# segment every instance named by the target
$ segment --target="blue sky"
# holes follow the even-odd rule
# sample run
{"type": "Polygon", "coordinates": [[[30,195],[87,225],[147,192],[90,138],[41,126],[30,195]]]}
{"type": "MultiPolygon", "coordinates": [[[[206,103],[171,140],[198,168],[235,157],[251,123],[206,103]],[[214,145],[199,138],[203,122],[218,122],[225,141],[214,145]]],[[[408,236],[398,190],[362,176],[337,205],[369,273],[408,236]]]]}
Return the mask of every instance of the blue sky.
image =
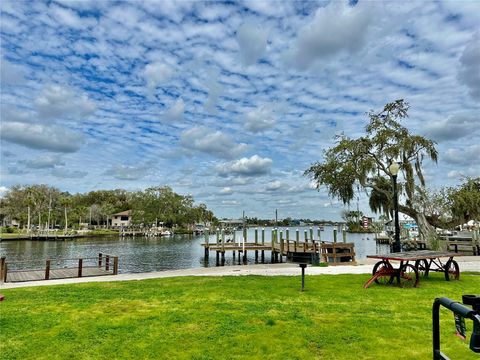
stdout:
{"type": "MultiPolygon", "coordinates": [[[[302,172],[322,157],[323,150],[331,146],[334,134],[361,135],[367,119],[364,113],[401,97],[411,104],[407,128],[438,141],[439,164],[426,164],[426,183],[432,187],[458,184],[462,175],[480,176],[480,27],[480,1],[427,2],[253,1],[240,2],[130,1],[1,1],[1,191],[15,184],[46,183],[73,193],[118,188],[137,190],[156,185],[168,185],[180,194],[191,194],[221,217],[255,216],[272,218],[277,208],[281,217],[339,219],[343,206],[322,190],[316,192],[302,172]]],[[[364,199],[360,199],[360,209],[369,212],[364,199]]]]}

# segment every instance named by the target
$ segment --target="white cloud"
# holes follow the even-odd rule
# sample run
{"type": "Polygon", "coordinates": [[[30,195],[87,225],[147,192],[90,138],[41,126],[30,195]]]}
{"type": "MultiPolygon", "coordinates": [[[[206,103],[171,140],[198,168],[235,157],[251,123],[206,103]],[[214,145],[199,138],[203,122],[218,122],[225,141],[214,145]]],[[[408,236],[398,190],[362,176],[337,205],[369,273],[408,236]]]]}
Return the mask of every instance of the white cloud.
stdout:
{"type": "Polygon", "coordinates": [[[185,109],[185,104],[183,100],[179,99],[170,107],[166,113],[167,120],[168,119],[172,121],[181,121],[183,118],[184,113],[185,109]]]}
{"type": "Polygon", "coordinates": [[[230,187],[225,187],[221,189],[220,192],[221,195],[230,195],[234,192],[233,191],[230,187]]]}
{"type": "Polygon", "coordinates": [[[476,164],[480,164],[480,144],[473,144],[475,145],[465,146],[460,149],[451,148],[446,151],[440,159],[445,161],[450,164],[461,166],[462,165],[467,165],[465,166],[476,164]]]}
{"type": "Polygon", "coordinates": [[[476,33],[472,38],[465,48],[463,53],[460,59],[459,79],[469,88],[471,96],[476,100],[480,101],[480,33],[476,33]]]}
{"type": "Polygon", "coordinates": [[[58,168],[56,168],[52,170],[51,174],[56,177],[61,178],[68,178],[77,179],[85,177],[89,173],[85,171],[74,170],[70,170],[66,168],[62,167],[58,168]]]}
{"type": "Polygon", "coordinates": [[[34,159],[25,160],[21,161],[26,167],[36,169],[54,168],[59,165],[63,165],[65,164],[61,159],[59,155],[52,155],[48,154],[46,155],[40,156],[34,159]]]}
{"type": "Polygon", "coordinates": [[[172,67],[165,63],[155,62],[157,63],[151,63],[146,65],[144,69],[143,75],[145,79],[148,89],[152,94],[156,88],[160,85],[164,85],[170,80],[174,73],[172,67]]]}
{"type": "Polygon", "coordinates": [[[300,30],[297,38],[293,46],[289,51],[288,58],[292,65],[300,69],[304,69],[308,68],[320,59],[330,58],[332,56],[343,53],[352,54],[358,51],[365,45],[369,28],[374,23],[373,14],[374,3],[368,2],[364,5],[361,1],[355,6],[351,6],[345,1],[332,1],[327,6],[318,8],[312,21],[300,30]]]}
{"type": "Polygon", "coordinates": [[[68,87],[57,85],[51,85],[45,87],[36,99],[35,104],[39,116],[43,119],[52,119],[63,120],[67,119],[82,120],[86,117],[94,113],[96,109],[95,104],[84,94],[78,94],[68,87]]]}
{"type": "Polygon", "coordinates": [[[241,60],[244,65],[251,65],[258,61],[262,57],[265,52],[266,47],[267,43],[268,32],[263,27],[258,24],[251,22],[246,22],[240,26],[237,32],[237,41],[239,45],[241,60]]]}
{"type": "Polygon", "coordinates": [[[282,184],[278,179],[267,184],[266,189],[268,191],[276,191],[282,188],[283,185],[282,184]]]}
{"type": "Polygon", "coordinates": [[[256,133],[264,131],[269,129],[273,127],[276,122],[274,118],[271,110],[264,107],[260,107],[262,108],[252,110],[246,113],[244,126],[246,130],[256,133]]]}
{"type": "Polygon", "coordinates": [[[219,131],[213,131],[210,129],[203,127],[194,127],[187,130],[182,133],[180,139],[180,144],[185,148],[205,153],[222,158],[232,158],[239,155],[246,150],[247,146],[246,144],[235,144],[234,140],[229,136],[219,131]]]}
{"type": "Polygon", "coordinates": [[[219,72],[215,70],[209,69],[207,72],[207,81],[205,85],[208,89],[208,98],[204,106],[206,111],[210,113],[214,113],[215,112],[219,97],[223,94],[224,89],[223,85],[219,81],[219,72]]]}
{"type": "Polygon", "coordinates": [[[9,84],[18,85],[24,82],[24,78],[26,74],[24,67],[12,63],[2,58],[1,57],[0,64],[0,70],[1,68],[0,75],[1,81],[3,85],[9,84]]]}
{"type": "Polygon", "coordinates": [[[217,166],[217,170],[220,176],[225,176],[233,175],[250,176],[259,176],[264,175],[270,172],[273,162],[270,158],[263,158],[255,154],[249,158],[242,158],[238,160],[227,163],[222,164],[217,166]]]}
{"type": "Polygon", "coordinates": [[[4,186],[0,186],[0,198],[3,198],[5,195],[9,190],[8,188],[4,186]]]}
{"type": "Polygon", "coordinates": [[[82,19],[75,11],[68,8],[54,5],[51,5],[50,8],[51,12],[50,13],[53,17],[53,18],[57,20],[61,23],[68,26],[76,29],[80,29],[84,28],[88,26],[92,26],[96,24],[95,18],[82,17],[82,19]]]}
{"type": "Polygon", "coordinates": [[[136,165],[123,165],[125,164],[114,165],[104,172],[104,174],[112,177],[119,180],[126,180],[130,181],[144,178],[149,172],[151,168],[152,164],[148,163],[136,165]]]}
{"type": "Polygon", "coordinates": [[[1,134],[1,138],[7,141],[25,146],[34,149],[40,149],[49,150],[55,152],[63,152],[67,153],[79,150],[84,141],[83,135],[72,131],[62,126],[52,125],[47,126],[39,124],[31,124],[16,122],[0,123],[1,134]]]}
{"type": "Polygon", "coordinates": [[[426,130],[427,136],[439,141],[450,140],[456,140],[475,133],[480,129],[480,119],[478,115],[468,114],[455,114],[446,119],[431,123],[426,126],[426,130]]]}

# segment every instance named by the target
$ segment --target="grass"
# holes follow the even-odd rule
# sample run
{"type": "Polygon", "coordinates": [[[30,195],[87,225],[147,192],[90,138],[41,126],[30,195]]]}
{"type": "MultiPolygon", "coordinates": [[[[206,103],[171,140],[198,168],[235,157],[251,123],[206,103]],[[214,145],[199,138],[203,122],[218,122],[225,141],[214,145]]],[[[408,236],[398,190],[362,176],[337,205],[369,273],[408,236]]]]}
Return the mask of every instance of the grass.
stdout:
{"type": "MultiPolygon", "coordinates": [[[[298,359],[431,359],[431,307],[435,297],[445,296],[460,300],[462,294],[479,292],[480,274],[463,274],[460,281],[446,282],[441,274],[432,274],[418,289],[403,289],[392,286],[373,285],[368,289],[361,288],[369,275],[306,276],[306,292],[300,292],[300,277],[192,277],[104,283],[91,283],[1,290],[7,298],[0,305],[0,359],[298,359]]],[[[442,328],[442,350],[448,355],[460,359],[478,359],[478,355],[470,351],[467,344],[454,336],[453,315],[446,310],[441,312],[442,328]]],[[[471,333],[471,322],[467,321],[468,328],[471,333]]]]}

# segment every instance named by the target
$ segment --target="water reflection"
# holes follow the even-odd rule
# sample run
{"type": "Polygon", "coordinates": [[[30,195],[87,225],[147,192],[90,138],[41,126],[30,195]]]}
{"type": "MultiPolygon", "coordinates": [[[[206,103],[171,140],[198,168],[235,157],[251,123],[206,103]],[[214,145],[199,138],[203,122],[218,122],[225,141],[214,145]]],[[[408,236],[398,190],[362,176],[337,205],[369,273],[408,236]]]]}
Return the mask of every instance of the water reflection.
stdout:
{"type": "MultiPolygon", "coordinates": [[[[43,265],[46,259],[64,259],[97,257],[99,253],[107,254],[119,257],[119,272],[124,273],[158,271],[215,266],[215,254],[211,253],[208,262],[204,258],[204,249],[199,245],[205,241],[203,236],[176,235],[171,237],[149,238],[144,237],[126,238],[92,238],[62,241],[5,241],[0,243],[0,255],[6,257],[10,261],[34,260],[37,266],[43,265]]],[[[347,234],[347,242],[355,242],[355,250],[357,259],[363,259],[369,254],[383,254],[389,252],[389,245],[377,245],[374,239],[374,234],[347,234]]],[[[333,241],[333,228],[325,227],[321,234],[323,241],[333,241]]],[[[239,264],[238,251],[236,259],[232,259],[232,252],[227,252],[225,258],[225,265],[239,264]]],[[[250,250],[247,261],[250,265],[255,263],[254,252],[250,250]]],[[[250,228],[247,235],[249,241],[254,241],[255,229],[250,228]]],[[[267,228],[265,232],[265,242],[271,242],[271,229],[267,228]]],[[[295,239],[296,228],[290,228],[290,239],[295,239]]],[[[265,262],[270,262],[270,251],[265,251],[265,262]]],[[[303,240],[304,230],[310,228],[299,228],[300,235],[303,240]]],[[[236,235],[237,240],[241,238],[242,232],[237,230],[236,235]]],[[[210,242],[215,242],[215,235],[210,235],[210,242]]],[[[261,241],[261,230],[259,227],[258,232],[259,241],[261,241]]],[[[316,228],[314,234],[314,239],[318,239],[316,228]]],[[[340,235],[337,241],[342,241],[340,235]]],[[[19,263],[18,268],[23,267],[19,263]]]]}

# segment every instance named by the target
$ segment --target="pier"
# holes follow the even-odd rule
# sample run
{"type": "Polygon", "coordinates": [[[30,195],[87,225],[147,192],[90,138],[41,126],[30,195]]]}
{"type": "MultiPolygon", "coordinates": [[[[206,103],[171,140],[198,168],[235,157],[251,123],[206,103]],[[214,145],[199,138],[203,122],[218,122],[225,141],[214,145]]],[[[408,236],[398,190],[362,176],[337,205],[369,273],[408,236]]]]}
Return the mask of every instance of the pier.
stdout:
{"type": "Polygon", "coordinates": [[[29,261],[8,261],[4,256],[0,260],[0,282],[15,282],[45,280],[95,276],[112,275],[118,275],[118,257],[99,253],[98,257],[68,259],[48,259],[42,262],[33,260],[29,261]]]}
{"type": "Polygon", "coordinates": [[[285,261],[303,263],[307,263],[318,265],[321,259],[330,265],[349,264],[355,264],[355,259],[354,244],[346,242],[346,230],[342,230],[343,242],[337,242],[337,229],[333,230],[333,242],[321,241],[321,229],[317,228],[317,236],[315,239],[313,230],[311,227],[309,231],[305,230],[302,239],[299,230],[296,230],[294,239],[290,239],[290,230],[286,228],[285,232],[274,229],[271,230],[269,243],[266,240],[265,228],[260,231],[256,228],[253,242],[247,240],[247,233],[244,228],[242,239],[236,239],[234,233],[233,238],[227,239],[224,231],[216,230],[216,242],[210,243],[209,234],[205,232],[205,242],[203,243],[205,260],[208,261],[211,252],[215,252],[217,266],[225,264],[225,257],[227,253],[231,252],[232,259],[237,260],[246,264],[248,252],[254,252],[255,256],[255,262],[265,262],[265,252],[269,253],[271,262],[276,263],[285,261]]]}

